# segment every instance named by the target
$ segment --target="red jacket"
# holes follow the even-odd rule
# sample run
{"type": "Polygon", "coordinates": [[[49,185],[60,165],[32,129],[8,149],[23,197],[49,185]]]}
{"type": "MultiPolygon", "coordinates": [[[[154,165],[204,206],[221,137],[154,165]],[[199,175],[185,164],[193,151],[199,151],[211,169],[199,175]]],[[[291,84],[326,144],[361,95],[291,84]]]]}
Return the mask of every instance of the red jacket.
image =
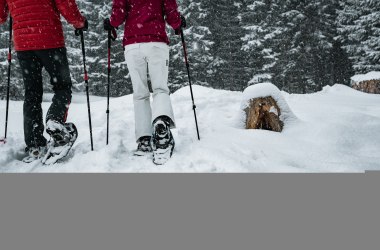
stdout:
{"type": "Polygon", "coordinates": [[[76,4],[75,0],[0,0],[0,24],[5,22],[7,18],[9,10],[13,19],[14,43],[16,51],[37,50],[65,47],[62,25],[60,19],[60,15],[62,14],[66,20],[76,28],[80,28],[83,27],[85,19],[80,13],[76,4]]]}
{"type": "Polygon", "coordinates": [[[176,0],[113,0],[112,14],[110,20],[112,26],[117,27],[125,21],[125,27],[123,45],[134,44],[132,43],[155,42],[163,42],[169,44],[169,42],[165,28],[165,20],[174,29],[178,29],[181,24],[181,20],[176,0]]]}

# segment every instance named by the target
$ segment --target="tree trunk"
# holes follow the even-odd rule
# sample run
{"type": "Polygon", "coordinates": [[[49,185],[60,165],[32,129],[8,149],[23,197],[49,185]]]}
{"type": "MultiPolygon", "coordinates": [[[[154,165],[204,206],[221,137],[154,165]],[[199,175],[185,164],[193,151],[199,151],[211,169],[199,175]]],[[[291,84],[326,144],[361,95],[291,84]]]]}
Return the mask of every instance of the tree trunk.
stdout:
{"type": "Polygon", "coordinates": [[[353,85],[353,88],[360,91],[368,93],[376,94],[380,94],[380,80],[368,80],[366,81],[362,81],[353,85]]]}
{"type": "Polygon", "coordinates": [[[247,116],[246,123],[246,129],[261,129],[273,131],[277,132],[281,132],[283,128],[284,124],[280,119],[281,111],[275,100],[270,96],[266,97],[263,97],[251,99],[249,102],[249,106],[245,110],[247,116]]]}

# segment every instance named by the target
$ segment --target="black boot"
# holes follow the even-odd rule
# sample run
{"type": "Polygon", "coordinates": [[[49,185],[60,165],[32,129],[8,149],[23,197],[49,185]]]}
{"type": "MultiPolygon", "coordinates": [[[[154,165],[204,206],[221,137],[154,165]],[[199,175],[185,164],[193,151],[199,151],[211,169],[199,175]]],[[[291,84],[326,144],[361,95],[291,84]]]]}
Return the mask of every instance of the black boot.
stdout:
{"type": "Polygon", "coordinates": [[[77,138],[78,134],[76,127],[73,123],[68,123],[64,124],[57,122],[53,120],[49,120],[46,125],[46,129],[47,133],[51,136],[52,140],[48,145],[48,150],[45,156],[42,160],[43,163],[48,165],[56,163],[59,160],[66,156],[75,142],[77,138]]]}
{"type": "Polygon", "coordinates": [[[153,134],[151,142],[152,147],[153,151],[153,162],[158,165],[164,164],[169,160],[172,155],[175,146],[175,142],[170,129],[171,119],[166,116],[157,117],[153,123],[153,134]]]}
{"type": "Polygon", "coordinates": [[[152,152],[151,141],[152,136],[144,136],[140,138],[139,138],[138,142],[138,146],[136,151],[135,151],[134,155],[139,156],[143,156],[152,152]]]}
{"type": "Polygon", "coordinates": [[[28,155],[25,157],[24,157],[22,161],[26,163],[30,163],[41,159],[43,158],[46,152],[47,151],[46,146],[34,146],[32,147],[27,147],[26,146],[25,151],[28,155]]]}

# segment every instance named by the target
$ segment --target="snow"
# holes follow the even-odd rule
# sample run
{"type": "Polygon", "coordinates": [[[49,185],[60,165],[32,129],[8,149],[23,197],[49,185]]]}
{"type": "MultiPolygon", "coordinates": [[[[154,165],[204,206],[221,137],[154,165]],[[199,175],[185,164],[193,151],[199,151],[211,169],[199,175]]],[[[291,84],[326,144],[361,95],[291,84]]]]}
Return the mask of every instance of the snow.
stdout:
{"type": "MultiPolygon", "coordinates": [[[[282,93],[276,97],[284,100],[297,118],[286,124],[282,133],[259,130],[244,130],[240,121],[241,102],[245,97],[244,93],[213,89],[197,86],[193,87],[199,125],[201,140],[197,139],[189,87],[182,88],[172,95],[172,101],[178,128],[173,130],[176,146],[173,157],[166,165],[160,166],[153,165],[151,156],[141,157],[132,156],[135,149],[133,104],[131,95],[110,99],[110,145],[106,146],[106,98],[91,97],[91,105],[95,151],[91,152],[88,127],[87,106],[84,96],[75,96],[67,120],[76,124],[80,134],[71,154],[64,162],[50,166],[46,166],[36,162],[29,164],[21,162],[24,147],[22,117],[22,102],[12,100],[10,107],[8,142],[4,145],[0,145],[0,172],[362,172],[366,170],[380,170],[380,96],[363,93],[342,85],[324,88],[321,92],[305,95],[282,93]]],[[[0,101],[0,133],[3,134],[5,113],[5,101],[0,101]]],[[[50,103],[44,102],[43,106],[45,113],[50,103]]],[[[266,93],[271,87],[259,88],[266,93]]]]}
{"type": "Polygon", "coordinates": [[[380,80],[380,72],[378,71],[373,71],[366,74],[361,74],[353,76],[351,79],[353,83],[359,83],[363,81],[376,80],[380,80]]]}

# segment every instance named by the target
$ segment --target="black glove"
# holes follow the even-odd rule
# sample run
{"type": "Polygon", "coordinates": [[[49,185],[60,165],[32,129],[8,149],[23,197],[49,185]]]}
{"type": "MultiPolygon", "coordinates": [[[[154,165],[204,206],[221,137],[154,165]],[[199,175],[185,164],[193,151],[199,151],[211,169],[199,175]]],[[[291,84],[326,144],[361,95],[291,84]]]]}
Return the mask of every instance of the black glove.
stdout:
{"type": "Polygon", "coordinates": [[[179,28],[175,30],[175,34],[178,35],[179,35],[182,29],[182,28],[186,28],[187,26],[186,20],[184,16],[182,15],[180,16],[181,20],[181,24],[179,28]]]}
{"type": "Polygon", "coordinates": [[[109,17],[108,19],[107,17],[104,21],[104,30],[108,31],[112,31],[112,29],[116,29],[111,25],[109,17]]]}
{"type": "Polygon", "coordinates": [[[86,18],[85,17],[84,26],[81,28],[79,28],[75,30],[75,35],[78,36],[80,35],[80,32],[87,31],[88,29],[88,22],[86,18]]]}
{"type": "Polygon", "coordinates": [[[110,22],[110,19],[108,18],[107,17],[104,21],[104,30],[109,31],[111,31],[110,36],[113,41],[115,41],[117,37],[117,33],[115,27],[112,26],[110,22]]]}

